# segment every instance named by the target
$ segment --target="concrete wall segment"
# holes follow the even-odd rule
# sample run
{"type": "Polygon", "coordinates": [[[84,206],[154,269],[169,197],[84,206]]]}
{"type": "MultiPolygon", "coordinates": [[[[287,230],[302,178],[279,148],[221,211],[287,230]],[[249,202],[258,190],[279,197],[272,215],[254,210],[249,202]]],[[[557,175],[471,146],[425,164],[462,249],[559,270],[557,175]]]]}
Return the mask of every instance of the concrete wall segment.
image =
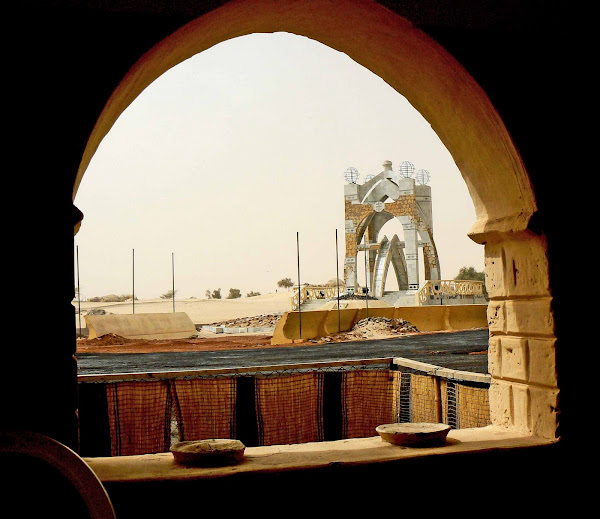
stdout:
{"type": "Polygon", "coordinates": [[[186,312],[174,312],[172,313],[153,313],[106,315],[86,315],[85,319],[89,329],[89,338],[93,339],[111,333],[127,338],[164,339],[170,338],[175,339],[194,337],[198,334],[194,324],[186,312]]]}
{"type": "MultiPolygon", "coordinates": [[[[369,307],[368,315],[407,320],[417,327],[421,331],[459,330],[486,327],[486,305],[454,305],[450,306],[381,307],[369,307]]],[[[316,339],[337,333],[338,329],[338,310],[318,310],[303,312],[285,312],[279,320],[273,335],[272,344],[285,344],[300,339],[300,318],[302,323],[302,340],[316,339]]],[[[349,331],[356,322],[368,316],[366,308],[340,309],[341,331],[349,331]]]]}

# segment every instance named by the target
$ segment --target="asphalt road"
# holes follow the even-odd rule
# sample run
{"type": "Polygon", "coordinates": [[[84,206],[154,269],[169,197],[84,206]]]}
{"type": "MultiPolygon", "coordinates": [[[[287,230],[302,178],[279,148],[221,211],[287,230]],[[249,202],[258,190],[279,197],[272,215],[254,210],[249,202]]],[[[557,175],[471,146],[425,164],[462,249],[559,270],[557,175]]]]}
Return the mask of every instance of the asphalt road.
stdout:
{"type": "Polygon", "coordinates": [[[77,354],[79,375],[213,369],[334,361],[392,357],[401,357],[449,368],[480,373],[487,373],[488,353],[475,355],[468,353],[487,351],[489,334],[488,330],[470,330],[460,332],[405,336],[384,340],[362,341],[306,346],[242,350],[198,352],[179,352],[132,354],[77,354]]]}

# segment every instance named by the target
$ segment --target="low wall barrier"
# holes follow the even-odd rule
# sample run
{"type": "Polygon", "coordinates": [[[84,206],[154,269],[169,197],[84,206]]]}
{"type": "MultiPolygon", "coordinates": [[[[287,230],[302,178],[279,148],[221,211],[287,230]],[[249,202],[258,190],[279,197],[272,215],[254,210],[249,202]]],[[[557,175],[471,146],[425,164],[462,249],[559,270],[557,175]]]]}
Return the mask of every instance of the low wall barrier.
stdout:
{"type": "Polygon", "coordinates": [[[174,312],[172,313],[149,313],[105,315],[86,315],[85,319],[89,332],[88,337],[92,339],[111,333],[127,338],[154,339],[171,339],[188,338],[197,336],[197,329],[186,312],[174,312]]]}
{"type": "Polygon", "coordinates": [[[397,319],[401,318],[407,320],[421,331],[448,331],[487,327],[487,304],[479,305],[420,306],[404,307],[362,308],[349,308],[337,310],[318,310],[302,312],[287,312],[282,315],[273,333],[271,344],[282,344],[291,343],[299,339],[316,339],[352,329],[356,322],[367,317],[384,317],[397,319]]]}
{"type": "Polygon", "coordinates": [[[482,427],[490,424],[488,392],[490,375],[451,370],[404,359],[382,359],[215,370],[79,376],[80,454],[85,457],[130,455],[165,452],[177,441],[217,438],[235,438],[250,446],[286,444],[376,436],[375,426],[385,423],[423,421],[448,424],[455,428],[482,427]]]}

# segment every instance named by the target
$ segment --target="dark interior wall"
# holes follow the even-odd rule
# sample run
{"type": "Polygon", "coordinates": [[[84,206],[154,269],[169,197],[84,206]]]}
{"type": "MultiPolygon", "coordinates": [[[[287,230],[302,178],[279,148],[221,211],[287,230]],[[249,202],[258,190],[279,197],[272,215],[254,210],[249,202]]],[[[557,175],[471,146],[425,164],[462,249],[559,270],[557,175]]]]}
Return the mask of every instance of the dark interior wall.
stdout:
{"type": "MultiPolygon", "coordinates": [[[[71,203],[73,181],[88,137],[108,97],[129,68],[151,46],[194,17],[224,2],[156,1],[132,2],[82,2],[72,1],[22,2],[19,12],[8,20],[14,30],[9,61],[5,66],[11,93],[7,99],[5,125],[9,131],[7,164],[14,198],[6,200],[7,252],[9,264],[7,293],[27,296],[41,317],[33,322],[10,318],[6,351],[11,373],[2,381],[6,412],[2,416],[2,427],[28,427],[45,432],[76,448],[76,394],[74,352],[74,310],[73,221],[77,216],[71,203]],[[31,330],[27,337],[37,338],[24,344],[22,330],[31,330]]],[[[561,152],[553,128],[560,123],[565,106],[555,72],[563,63],[565,40],[556,41],[557,9],[554,2],[520,2],[413,2],[380,2],[402,15],[409,16],[460,61],[484,88],[504,120],[529,171],[541,212],[533,225],[548,236],[560,358],[560,377],[564,401],[562,434],[567,438],[570,395],[568,342],[561,338],[561,327],[567,318],[562,303],[568,281],[564,273],[566,263],[558,242],[563,228],[556,208],[560,194],[551,181],[561,152]]]]}

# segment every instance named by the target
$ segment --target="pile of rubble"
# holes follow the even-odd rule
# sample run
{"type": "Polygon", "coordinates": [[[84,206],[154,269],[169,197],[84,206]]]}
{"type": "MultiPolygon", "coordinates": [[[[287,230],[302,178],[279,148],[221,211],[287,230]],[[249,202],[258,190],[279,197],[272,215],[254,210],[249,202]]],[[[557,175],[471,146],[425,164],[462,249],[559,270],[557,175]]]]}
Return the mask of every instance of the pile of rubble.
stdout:
{"type": "Polygon", "coordinates": [[[411,333],[419,333],[418,329],[408,321],[401,319],[395,319],[383,317],[370,317],[358,321],[350,331],[341,333],[330,337],[322,337],[323,342],[334,342],[348,340],[373,339],[389,337],[396,334],[411,333]]]}
{"type": "Polygon", "coordinates": [[[105,346],[120,345],[135,342],[139,342],[139,339],[129,339],[118,335],[113,333],[108,333],[98,337],[92,339],[86,338],[78,339],[78,347],[84,345],[105,346]]]}
{"type": "Polygon", "coordinates": [[[228,328],[262,327],[269,328],[275,328],[278,322],[281,317],[282,313],[275,314],[266,314],[250,317],[245,317],[212,323],[206,326],[222,326],[228,328]]]}

